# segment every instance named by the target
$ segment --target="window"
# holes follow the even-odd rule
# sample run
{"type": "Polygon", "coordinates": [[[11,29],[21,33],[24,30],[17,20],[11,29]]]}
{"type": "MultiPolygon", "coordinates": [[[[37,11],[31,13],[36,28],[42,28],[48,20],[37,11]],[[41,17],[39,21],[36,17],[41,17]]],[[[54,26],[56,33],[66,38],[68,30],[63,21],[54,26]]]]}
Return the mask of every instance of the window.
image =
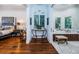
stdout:
{"type": "Polygon", "coordinates": [[[72,25],[71,18],[71,16],[67,17],[65,17],[65,28],[67,29],[71,29],[72,25]]]}
{"type": "Polygon", "coordinates": [[[40,26],[43,27],[44,27],[45,23],[44,25],[44,15],[40,15],[40,26]]]}
{"type": "Polygon", "coordinates": [[[2,26],[11,26],[9,25],[13,26],[14,24],[14,17],[2,17],[2,26]]]}
{"type": "Polygon", "coordinates": [[[36,28],[39,24],[39,15],[34,15],[34,25],[36,28]]]}
{"type": "Polygon", "coordinates": [[[55,27],[56,29],[60,29],[61,27],[61,17],[57,17],[55,21],[55,27]]]}
{"type": "Polygon", "coordinates": [[[43,15],[34,15],[34,25],[36,28],[40,27],[44,27],[45,26],[44,22],[45,16],[43,15]]]}

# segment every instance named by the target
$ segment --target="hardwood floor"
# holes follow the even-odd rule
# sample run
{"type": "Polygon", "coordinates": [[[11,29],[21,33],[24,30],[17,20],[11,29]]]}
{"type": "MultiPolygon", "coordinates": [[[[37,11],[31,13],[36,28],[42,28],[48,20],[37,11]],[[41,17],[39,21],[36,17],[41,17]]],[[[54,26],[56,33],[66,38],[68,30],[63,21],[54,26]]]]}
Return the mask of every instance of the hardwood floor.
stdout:
{"type": "Polygon", "coordinates": [[[4,40],[0,40],[0,54],[58,54],[58,53],[52,45],[48,43],[49,42],[45,39],[41,40],[43,39],[39,39],[35,40],[37,39],[32,39],[32,40],[30,44],[26,44],[25,41],[20,39],[20,37],[9,37],[11,38],[7,38],[4,40]]]}

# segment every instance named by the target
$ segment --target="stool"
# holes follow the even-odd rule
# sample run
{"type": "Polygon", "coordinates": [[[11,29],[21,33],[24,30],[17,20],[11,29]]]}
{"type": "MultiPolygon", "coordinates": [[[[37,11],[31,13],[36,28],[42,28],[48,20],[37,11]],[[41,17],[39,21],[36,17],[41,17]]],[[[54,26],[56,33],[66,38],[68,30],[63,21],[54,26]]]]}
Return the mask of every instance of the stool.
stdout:
{"type": "Polygon", "coordinates": [[[68,37],[61,35],[57,35],[55,36],[58,43],[58,44],[63,42],[64,40],[64,43],[68,44],[67,40],[68,42],[68,37]]]}

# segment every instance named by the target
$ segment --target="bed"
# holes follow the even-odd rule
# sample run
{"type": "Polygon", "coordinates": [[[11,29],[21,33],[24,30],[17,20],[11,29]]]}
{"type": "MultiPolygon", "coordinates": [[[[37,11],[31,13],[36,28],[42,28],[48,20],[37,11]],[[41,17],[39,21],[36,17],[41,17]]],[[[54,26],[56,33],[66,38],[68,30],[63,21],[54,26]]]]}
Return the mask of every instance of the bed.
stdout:
{"type": "Polygon", "coordinates": [[[14,30],[14,26],[8,26],[0,28],[0,39],[10,36],[11,34],[14,30]]]}
{"type": "Polygon", "coordinates": [[[15,19],[17,18],[13,17],[9,17],[3,16],[5,17],[1,17],[1,18],[0,31],[0,39],[3,38],[8,37],[10,35],[12,35],[10,34],[14,31],[15,25],[15,19]]]}

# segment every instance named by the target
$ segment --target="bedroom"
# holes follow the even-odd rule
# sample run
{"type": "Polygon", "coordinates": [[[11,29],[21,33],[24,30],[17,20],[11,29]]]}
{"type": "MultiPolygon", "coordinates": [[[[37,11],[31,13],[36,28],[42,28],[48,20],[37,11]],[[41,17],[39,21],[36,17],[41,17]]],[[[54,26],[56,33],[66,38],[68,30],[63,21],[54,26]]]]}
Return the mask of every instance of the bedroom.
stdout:
{"type": "Polygon", "coordinates": [[[10,33],[16,29],[18,30],[25,29],[25,19],[27,19],[25,18],[25,7],[22,6],[21,5],[0,5],[0,29],[4,29],[2,30],[3,33],[2,33],[2,35],[5,35],[10,33]],[[3,31],[3,30],[5,30],[3,31]],[[18,24],[19,23],[19,24],[18,24]],[[21,24],[20,24],[21,23],[21,24]],[[11,32],[10,32],[11,31],[11,32]]]}
{"type": "Polygon", "coordinates": [[[6,5],[2,4],[4,5],[0,5],[0,44],[1,48],[0,53],[13,54],[19,54],[17,53],[22,54],[20,53],[25,54],[23,53],[28,54],[41,54],[45,53],[48,54],[46,53],[59,54],[57,53],[63,54],[70,53],[68,54],[73,53],[79,53],[78,47],[79,35],[78,36],[79,30],[78,31],[79,27],[79,24],[77,22],[79,18],[78,17],[79,14],[77,14],[79,9],[79,5],[71,4],[27,4],[29,5],[21,4],[20,5],[14,4],[15,5],[9,4],[4,4],[6,5]],[[58,39],[64,36],[65,36],[64,40],[60,41],[62,43],[64,44],[59,44],[59,41],[56,41],[56,37],[58,39]],[[66,44],[63,43],[63,41],[65,42],[66,40],[66,44]],[[70,47],[74,49],[69,49],[70,47]],[[59,36],[61,37],[58,37],[59,36]],[[78,44],[75,44],[76,43],[78,44]]]}

